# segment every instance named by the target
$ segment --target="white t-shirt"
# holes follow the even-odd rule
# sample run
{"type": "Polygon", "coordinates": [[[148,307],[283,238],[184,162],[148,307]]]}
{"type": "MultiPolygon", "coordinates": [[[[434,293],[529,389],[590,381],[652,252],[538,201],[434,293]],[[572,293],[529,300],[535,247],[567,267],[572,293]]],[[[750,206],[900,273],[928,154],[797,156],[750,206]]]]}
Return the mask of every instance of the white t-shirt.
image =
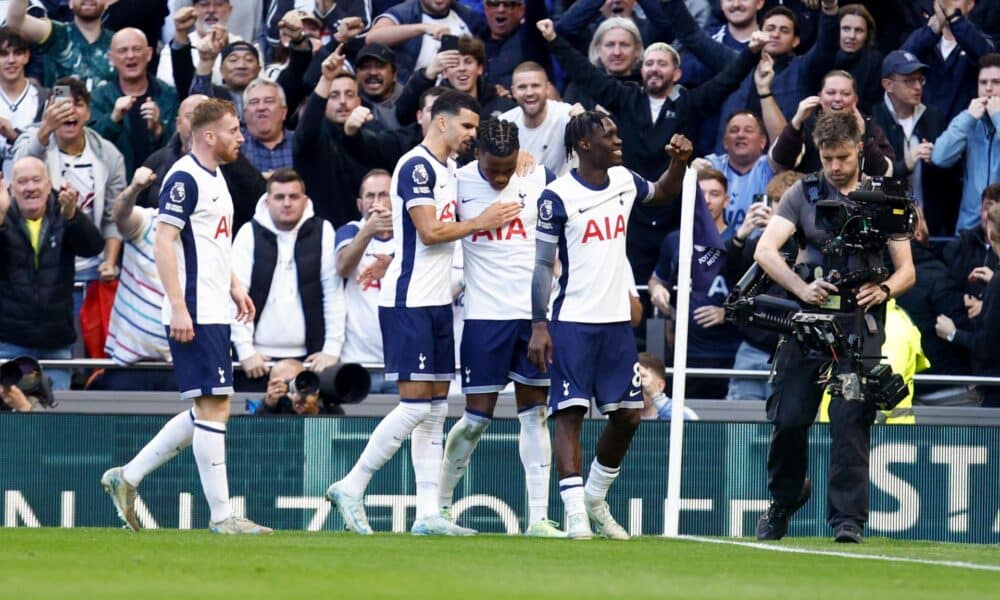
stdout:
{"type": "Polygon", "coordinates": [[[451,272],[454,243],[448,242],[427,246],[421,242],[408,210],[417,206],[433,206],[438,220],[448,222],[455,222],[456,189],[455,178],[456,162],[450,158],[444,164],[421,144],[400,157],[391,179],[390,194],[392,204],[394,260],[390,263],[383,281],[378,305],[389,307],[414,307],[443,306],[452,304],[451,287],[451,272]]]}
{"type": "MultiPolygon", "coordinates": [[[[383,351],[378,314],[378,303],[381,286],[381,279],[362,286],[357,283],[357,276],[375,260],[375,254],[392,255],[394,248],[392,236],[384,240],[374,236],[369,242],[355,270],[344,278],[344,289],[346,306],[345,339],[340,359],[344,362],[375,363],[383,363],[383,351]]],[[[335,254],[353,241],[364,223],[364,219],[346,224],[336,231],[335,254]]]]}
{"type": "MultiPolygon", "coordinates": [[[[233,202],[221,170],[210,171],[199,163],[191,153],[176,161],[164,178],[160,194],[157,221],[181,229],[180,235],[175,243],[179,280],[188,312],[195,324],[230,324],[233,309],[230,293],[232,276],[233,202]]],[[[169,325],[172,314],[169,300],[165,295],[161,317],[163,325],[169,325]]]]}
{"type": "Polygon", "coordinates": [[[535,254],[535,233],[537,226],[537,201],[547,182],[545,169],[537,168],[525,178],[514,174],[505,189],[499,192],[491,187],[480,171],[478,160],[460,168],[457,174],[458,198],[458,220],[465,221],[473,219],[495,202],[520,202],[522,207],[520,215],[507,225],[495,230],[483,230],[463,238],[465,293],[465,318],[494,320],[531,319],[531,300],[530,296],[535,254]]]}
{"type": "MultiPolygon", "coordinates": [[[[78,192],[77,207],[100,229],[103,215],[94,215],[94,199],[97,192],[96,186],[95,169],[96,157],[90,149],[89,145],[85,145],[84,151],[80,155],[76,156],[59,151],[59,163],[64,184],[78,192]]],[[[78,274],[97,267],[103,259],[103,253],[93,257],[75,257],[75,269],[78,274]]]]}
{"type": "Polygon", "coordinates": [[[634,203],[652,197],[655,185],[623,166],[615,166],[608,170],[609,182],[604,188],[594,188],[580,180],[574,170],[549,184],[539,198],[537,239],[558,245],[558,258],[561,264],[557,295],[552,303],[551,320],[587,323],[608,323],[629,322],[631,313],[628,295],[622,292],[634,285],[626,254],[626,236],[628,219],[634,203]]]}
{"type": "Polygon", "coordinates": [[[521,149],[531,153],[535,160],[549,169],[558,176],[564,174],[569,169],[564,143],[565,129],[571,118],[569,113],[572,105],[554,100],[546,100],[546,117],[538,127],[528,128],[525,124],[523,108],[516,107],[503,113],[500,118],[514,123],[518,128],[518,138],[521,149]]]}
{"type": "MultiPolygon", "coordinates": [[[[22,93],[15,98],[10,98],[0,89],[0,116],[10,121],[13,128],[23,130],[33,123],[38,112],[40,100],[37,87],[27,83],[22,93]]],[[[0,135],[0,157],[3,161],[3,175],[8,182],[12,180],[13,154],[13,145],[0,135]]]]}

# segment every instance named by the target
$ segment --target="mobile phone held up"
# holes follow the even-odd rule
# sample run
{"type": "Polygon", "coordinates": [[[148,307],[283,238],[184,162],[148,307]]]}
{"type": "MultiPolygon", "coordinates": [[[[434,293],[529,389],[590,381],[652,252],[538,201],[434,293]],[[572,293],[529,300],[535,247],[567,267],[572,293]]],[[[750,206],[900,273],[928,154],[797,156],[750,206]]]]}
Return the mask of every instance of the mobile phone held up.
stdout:
{"type": "Polygon", "coordinates": [[[771,206],[770,200],[766,194],[755,194],[753,197],[752,203],[756,204],[757,203],[762,203],[766,208],[771,206]]]}
{"type": "Polygon", "coordinates": [[[458,36],[453,35],[449,34],[443,34],[440,39],[440,51],[458,50],[458,36]]]}
{"type": "Polygon", "coordinates": [[[72,98],[69,86],[65,85],[57,85],[53,87],[52,98],[53,103],[55,103],[64,100],[72,101],[72,98]]]}

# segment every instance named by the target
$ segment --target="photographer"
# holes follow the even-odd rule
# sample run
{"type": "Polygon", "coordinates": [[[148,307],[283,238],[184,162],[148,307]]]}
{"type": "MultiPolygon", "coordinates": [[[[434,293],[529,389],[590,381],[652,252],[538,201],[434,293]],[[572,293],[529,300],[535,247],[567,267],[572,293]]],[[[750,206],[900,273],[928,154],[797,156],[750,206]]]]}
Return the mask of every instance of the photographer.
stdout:
{"type": "MultiPolygon", "coordinates": [[[[913,286],[915,274],[908,240],[889,239],[883,244],[844,244],[838,252],[829,242],[842,236],[855,218],[856,203],[848,197],[862,185],[858,162],[863,150],[862,136],[856,116],[848,111],[832,111],[819,117],[812,134],[824,168],[810,175],[787,191],[759,240],[754,258],[767,274],[813,312],[834,315],[844,333],[859,336],[866,371],[877,363],[884,337],[885,301],[913,286]],[[817,204],[821,199],[840,203],[851,216],[838,232],[817,227],[817,204]],[[807,265],[808,279],[803,279],[786,263],[779,250],[794,234],[805,244],[798,258],[807,265]],[[869,272],[885,266],[884,247],[892,258],[889,278],[864,277],[857,283],[840,288],[830,281],[838,273],[869,272]]],[[[767,402],[767,415],[774,425],[767,463],[772,504],[759,520],[756,532],[758,539],[779,539],[786,534],[790,516],[808,501],[811,487],[806,475],[808,463],[808,430],[814,420],[827,381],[820,382],[832,360],[829,354],[810,350],[797,337],[787,336],[781,342],[775,358],[774,390],[767,402]]],[[[835,541],[859,543],[868,512],[869,429],[876,412],[868,398],[853,402],[837,395],[830,403],[831,459],[828,496],[828,524],[835,529],[835,541]]],[[[851,356],[839,356],[838,374],[854,367],[851,356]]]]}
{"type": "Polygon", "coordinates": [[[321,400],[319,390],[319,379],[314,375],[312,380],[308,379],[309,374],[301,361],[294,359],[285,359],[275,363],[271,370],[265,397],[253,415],[260,416],[293,415],[305,416],[323,414],[343,414],[343,410],[336,404],[329,405],[321,400]]]}

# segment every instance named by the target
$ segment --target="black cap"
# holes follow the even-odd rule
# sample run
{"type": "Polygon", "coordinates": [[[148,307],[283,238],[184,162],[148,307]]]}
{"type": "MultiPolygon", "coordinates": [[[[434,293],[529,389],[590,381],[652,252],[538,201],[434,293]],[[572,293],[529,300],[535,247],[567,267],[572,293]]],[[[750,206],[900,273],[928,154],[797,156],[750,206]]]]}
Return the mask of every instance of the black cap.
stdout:
{"type": "Polygon", "coordinates": [[[356,56],[355,60],[355,64],[360,64],[363,59],[370,57],[375,59],[385,64],[390,64],[394,65],[395,55],[391,49],[381,44],[375,43],[369,43],[360,50],[356,56]]]}
{"type": "Polygon", "coordinates": [[[927,65],[919,61],[915,55],[907,51],[901,50],[896,50],[889,53],[883,61],[881,74],[883,78],[889,78],[892,74],[897,73],[903,75],[908,75],[920,70],[929,68],[927,65]]]}
{"type": "Polygon", "coordinates": [[[225,60],[231,53],[238,50],[251,52],[259,61],[260,57],[256,47],[249,42],[242,40],[229,43],[225,46],[221,53],[221,60],[225,60]]]}

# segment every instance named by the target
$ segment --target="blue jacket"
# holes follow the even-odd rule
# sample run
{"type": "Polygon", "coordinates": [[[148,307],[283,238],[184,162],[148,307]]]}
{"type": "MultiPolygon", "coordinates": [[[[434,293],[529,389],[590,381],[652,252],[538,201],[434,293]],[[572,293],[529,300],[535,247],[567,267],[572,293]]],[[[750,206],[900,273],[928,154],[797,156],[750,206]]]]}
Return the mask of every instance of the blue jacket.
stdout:
{"type": "MultiPolygon", "coordinates": [[[[417,36],[393,48],[395,55],[395,64],[397,71],[397,81],[406,82],[412,73],[420,53],[423,36],[417,36]]],[[[422,21],[423,11],[419,0],[408,0],[394,6],[375,19],[376,22],[383,17],[387,17],[397,24],[416,24],[422,21]]],[[[473,35],[478,35],[486,25],[483,16],[464,5],[457,2],[453,2],[451,9],[463,20],[473,35]]]]}
{"type": "Polygon", "coordinates": [[[981,218],[981,195],[983,190],[994,182],[1000,181],[1000,141],[996,131],[1000,126],[1000,113],[991,116],[987,113],[980,119],[976,119],[966,109],[953,118],[947,128],[935,142],[932,157],[933,163],[940,167],[950,167],[965,155],[964,180],[956,231],[980,226],[981,218]]]}
{"type": "Polygon", "coordinates": [[[936,108],[944,114],[946,119],[951,119],[965,109],[977,94],[978,61],[984,55],[995,51],[992,42],[967,19],[962,17],[949,25],[958,45],[949,56],[947,60],[943,59],[937,45],[941,38],[941,34],[936,34],[926,25],[913,32],[904,43],[901,49],[911,52],[927,65],[923,102],[936,108]]]}

